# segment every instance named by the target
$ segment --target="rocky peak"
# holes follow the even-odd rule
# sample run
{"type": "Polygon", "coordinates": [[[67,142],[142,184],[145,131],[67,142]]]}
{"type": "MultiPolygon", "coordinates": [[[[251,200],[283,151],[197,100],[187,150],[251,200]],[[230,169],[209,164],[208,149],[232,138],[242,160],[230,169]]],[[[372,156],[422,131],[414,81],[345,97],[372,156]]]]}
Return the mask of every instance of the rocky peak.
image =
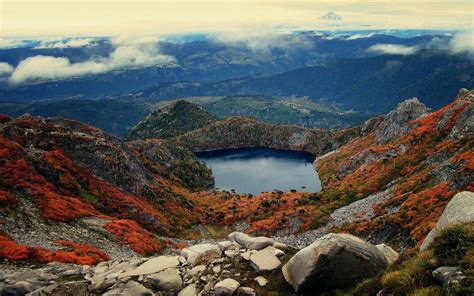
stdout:
{"type": "Polygon", "coordinates": [[[376,131],[376,138],[380,143],[384,143],[401,136],[407,133],[411,128],[409,124],[410,121],[417,119],[429,113],[429,109],[416,98],[405,100],[405,101],[399,104],[394,110],[387,114],[384,120],[381,122],[376,131]]]}

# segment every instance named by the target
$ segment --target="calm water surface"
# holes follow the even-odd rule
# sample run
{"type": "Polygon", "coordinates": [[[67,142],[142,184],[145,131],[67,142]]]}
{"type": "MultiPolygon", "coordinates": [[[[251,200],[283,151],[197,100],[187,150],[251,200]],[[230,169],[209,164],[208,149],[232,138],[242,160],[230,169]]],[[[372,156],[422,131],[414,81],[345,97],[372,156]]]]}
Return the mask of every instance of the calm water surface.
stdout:
{"type": "Polygon", "coordinates": [[[215,180],[215,188],[222,190],[229,190],[234,189],[238,193],[248,193],[257,194],[261,192],[274,190],[289,191],[294,188],[298,191],[313,192],[317,192],[321,190],[321,185],[318,175],[313,166],[314,156],[308,153],[264,148],[241,148],[237,149],[228,149],[196,153],[198,158],[206,163],[212,170],[215,180]]]}

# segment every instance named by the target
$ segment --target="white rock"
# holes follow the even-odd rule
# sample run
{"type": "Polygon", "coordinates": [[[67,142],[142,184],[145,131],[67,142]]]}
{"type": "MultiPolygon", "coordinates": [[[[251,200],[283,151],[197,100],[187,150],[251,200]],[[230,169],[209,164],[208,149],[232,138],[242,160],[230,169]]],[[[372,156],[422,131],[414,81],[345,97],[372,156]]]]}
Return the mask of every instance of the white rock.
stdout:
{"type": "Polygon", "coordinates": [[[238,287],[237,294],[239,296],[255,296],[256,294],[255,290],[253,288],[247,287],[240,287],[239,289],[238,287]]]}
{"type": "Polygon", "coordinates": [[[174,268],[169,268],[164,271],[154,274],[147,276],[147,280],[154,289],[165,291],[170,290],[178,290],[182,288],[183,282],[176,269],[174,268]]]}
{"type": "Polygon", "coordinates": [[[122,284],[116,288],[113,289],[103,294],[103,295],[112,296],[110,295],[119,296],[127,296],[131,295],[138,296],[151,296],[155,294],[153,292],[142,285],[134,281],[130,281],[125,284],[122,284]]]}
{"type": "Polygon", "coordinates": [[[284,251],[288,250],[288,248],[286,244],[279,242],[275,241],[273,245],[273,247],[278,249],[284,251]]]}
{"type": "Polygon", "coordinates": [[[194,267],[188,272],[193,276],[194,276],[198,275],[206,270],[206,266],[204,265],[198,265],[194,267]]]}
{"type": "Polygon", "coordinates": [[[178,256],[159,256],[150,259],[146,261],[135,269],[124,273],[120,276],[136,276],[141,275],[152,274],[157,273],[171,267],[177,267],[179,264],[178,256]]]}
{"type": "Polygon", "coordinates": [[[237,252],[233,250],[226,250],[224,253],[227,257],[232,258],[234,258],[237,254],[237,252]]]}
{"type": "Polygon", "coordinates": [[[391,264],[395,262],[399,257],[399,253],[398,253],[389,246],[388,246],[384,244],[378,244],[380,245],[376,245],[376,246],[385,256],[389,264],[391,264]]]}
{"type": "Polygon", "coordinates": [[[470,222],[474,221],[474,192],[465,191],[456,194],[451,200],[446,207],[443,212],[440,218],[435,226],[428,234],[420,247],[420,251],[427,249],[431,244],[436,236],[443,230],[449,226],[455,224],[463,222],[470,222]]]}
{"type": "Polygon", "coordinates": [[[223,254],[219,246],[211,244],[199,244],[189,247],[190,248],[185,248],[181,251],[181,255],[187,259],[193,265],[202,260],[207,259],[214,259],[219,257],[223,254]]]}
{"type": "Polygon", "coordinates": [[[275,248],[274,248],[270,246],[262,250],[258,251],[250,256],[250,265],[258,272],[264,271],[273,270],[277,268],[281,265],[281,261],[275,256],[275,248]]]}
{"type": "Polygon", "coordinates": [[[195,284],[191,284],[187,286],[178,293],[178,296],[196,296],[198,294],[197,290],[197,286],[195,284]]]}
{"type": "Polygon", "coordinates": [[[217,283],[214,287],[214,293],[217,295],[231,295],[240,287],[240,283],[233,279],[229,278],[228,279],[224,279],[224,280],[217,283]]]}
{"type": "Polygon", "coordinates": [[[274,239],[266,237],[252,237],[244,233],[240,232],[234,232],[228,235],[228,237],[230,241],[232,241],[236,242],[245,248],[252,250],[260,250],[265,248],[268,246],[272,246],[274,243],[274,239]]]}
{"type": "Polygon", "coordinates": [[[262,287],[263,287],[267,285],[268,284],[268,280],[264,277],[263,276],[259,276],[255,278],[255,280],[261,288],[262,287]]]}
{"type": "Polygon", "coordinates": [[[230,246],[232,243],[233,242],[226,240],[228,241],[224,241],[218,242],[218,245],[221,250],[221,251],[225,251],[229,245],[230,246]]]}

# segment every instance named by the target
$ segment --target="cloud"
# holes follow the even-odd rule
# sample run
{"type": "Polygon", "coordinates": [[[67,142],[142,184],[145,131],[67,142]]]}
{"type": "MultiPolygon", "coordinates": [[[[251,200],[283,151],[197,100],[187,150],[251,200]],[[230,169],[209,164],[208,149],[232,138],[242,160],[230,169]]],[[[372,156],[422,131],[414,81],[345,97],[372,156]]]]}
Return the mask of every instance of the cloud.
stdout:
{"type": "Polygon", "coordinates": [[[376,34],[372,32],[371,33],[365,34],[356,34],[352,35],[345,39],[348,40],[355,40],[360,39],[373,37],[376,34]]]}
{"type": "Polygon", "coordinates": [[[328,12],[320,17],[320,19],[327,21],[338,21],[342,19],[343,17],[331,11],[332,12],[328,12]]]}
{"type": "Polygon", "coordinates": [[[12,73],[14,69],[10,64],[4,62],[0,62],[0,77],[2,76],[6,76],[12,73]]]}
{"type": "Polygon", "coordinates": [[[449,48],[452,53],[456,54],[465,53],[474,56],[474,31],[467,31],[465,32],[459,33],[454,36],[451,40],[449,44],[449,48]]]}
{"type": "Polygon", "coordinates": [[[0,49],[4,49],[22,47],[27,46],[27,44],[25,40],[17,39],[8,39],[0,38],[0,49]]]}
{"type": "Polygon", "coordinates": [[[75,39],[71,39],[56,41],[42,41],[40,45],[34,48],[39,49],[54,49],[52,48],[59,49],[66,48],[79,47],[83,47],[90,46],[94,44],[94,39],[92,38],[73,38],[75,39]]]}
{"type": "Polygon", "coordinates": [[[255,52],[264,53],[268,53],[273,49],[278,49],[290,52],[299,49],[308,49],[313,48],[314,44],[310,37],[311,36],[296,34],[288,34],[288,32],[280,32],[262,31],[258,32],[238,31],[222,33],[213,36],[214,40],[225,43],[231,46],[244,46],[255,52]]]}
{"type": "Polygon", "coordinates": [[[10,77],[10,82],[14,84],[19,84],[28,81],[37,80],[61,79],[65,78],[90,74],[96,74],[124,68],[135,68],[149,66],[162,66],[169,65],[175,62],[174,57],[166,55],[160,54],[157,48],[144,47],[129,45],[124,45],[117,47],[107,58],[99,58],[77,63],[71,63],[68,58],[60,57],[44,56],[40,55],[28,58],[20,62],[13,72],[10,77]]]}
{"type": "Polygon", "coordinates": [[[413,47],[396,44],[383,44],[379,43],[372,46],[367,49],[368,51],[382,54],[397,55],[410,55],[415,53],[418,51],[418,47],[414,46],[413,47]]]}

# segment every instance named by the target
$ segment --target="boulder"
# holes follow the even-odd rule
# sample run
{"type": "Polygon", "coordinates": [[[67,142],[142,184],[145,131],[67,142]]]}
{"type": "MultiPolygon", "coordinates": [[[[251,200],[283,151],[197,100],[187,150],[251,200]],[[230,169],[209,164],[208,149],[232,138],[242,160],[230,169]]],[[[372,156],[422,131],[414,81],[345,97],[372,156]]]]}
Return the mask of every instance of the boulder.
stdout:
{"type": "Polygon", "coordinates": [[[349,287],[367,278],[373,277],[385,269],[388,264],[387,260],[382,252],[373,245],[357,237],[347,234],[338,234],[330,233],[317,240],[312,244],[296,253],[283,267],[282,271],[286,281],[294,288],[295,292],[322,291],[335,289],[349,287]]]}
{"type": "Polygon", "coordinates": [[[206,270],[206,266],[204,265],[198,265],[194,267],[189,271],[189,274],[192,276],[196,276],[198,275],[206,270]]]}
{"type": "Polygon", "coordinates": [[[157,273],[166,269],[173,267],[177,267],[179,264],[179,259],[178,261],[179,256],[160,256],[149,259],[135,269],[126,272],[121,274],[120,277],[135,276],[144,275],[157,273]]]}
{"type": "Polygon", "coordinates": [[[391,247],[384,244],[379,244],[375,246],[383,253],[389,264],[391,264],[395,262],[399,257],[399,253],[392,249],[391,247]]]}
{"type": "Polygon", "coordinates": [[[102,295],[117,296],[121,295],[126,296],[132,295],[137,296],[151,296],[155,294],[153,292],[137,282],[133,281],[128,281],[127,283],[119,285],[118,287],[108,291],[102,295]]]}
{"type": "Polygon", "coordinates": [[[263,276],[259,276],[255,278],[255,280],[261,288],[262,287],[263,287],[267,285],[268,284],[268,280],[264,277],[263,276]]]}
{"type": "Polygon", "coordinates": [[[470,222],[474,221],[474,192],[465,191],[456,194],[447,205],[437,223],[433,229],[429,232],[422,244],[420,248],[420,252],[426,250],[432,243],[435,237],[439,235],[440,232],[449,226],[459,223],[464,222],[470,222]]]}
{"type": "Polygon", "coordinates": [[[274,239],[266,237],[252,237],[244,233],[240,232],[234,232],[228,235],[228,237],[230,241],[236,242],[245,248],[251,250],[260,250],[266,248],[267,246],[271,246],[275,243],[274,239]]]}
{"type": "Polygon", "coordinates": [[[195,284],[191,284],[187,286],[178,293],[178,296],[196,296],[198,294],[197,287],[195,284]]]}
{"type": "Polygon", "coordinates": [[[95,293],[101,293],[116,283],[117,279],[112,277],[107,278],[107,276],[103,274],[101,274],[93,277],[89,286],[88,285],[88,290],[95,293]]]}
{"type": "Polygon", "coordinates": [[[275,254],[276,249],[270,246],[262,250],[260,250],[250,256],[250,264],[257,272],[273,270],[277,268],[281,265],[281,261],[279,260],[275,254]]]}
{"type": "Polygon", "coordinates": [[[253,288],[247,287],[239,287],[237,291],[237,296],[255,296],[256,294],[255,290],[253,288]]]}
{"type": "Polygon", "coordinates": [[[199,244],[189,247],[190,248],[185,248],[181,251],[181,255],[188,261],[193,265],[201,261],[214,259],[219,257],[223,254],[219,246],[211,244],[199,244]]]}
{"type": "Polygon", "coordinates": [[[166,270],[149,276],[148,275],[147,280],[153,289],[164,291],[171,290],[178,290],[182,288],[183,282],[180,276],[175,268],[170,268],[166,270]]]}
{"type": "Polygon", "coordinates": [[[456,291],[463,285],[461,284],[466,278],[459,267],[444,267],[440,267],[433,271],[432,275],[443,285],[443,294],[449,296],[453,295],[457,295],[456,291]]]}
{"type": "Polygon", "coordinates": [[[214,291],[215,295],[231,295],[239,288],[240,284],[240,283],[233,279],[229,278],[227,278],[217,283],[214,287],[214,291]]]}
{"type": "Polygon", "coordinates": [[[13,284],[5,286],[2,291],[0,289],[1,295],[24,295],[24,294],[32,292],[42,287],[43,283],[39,281],[35,281],[31,280],[32,281],[23,281],[17,282],[13,284]]]}

